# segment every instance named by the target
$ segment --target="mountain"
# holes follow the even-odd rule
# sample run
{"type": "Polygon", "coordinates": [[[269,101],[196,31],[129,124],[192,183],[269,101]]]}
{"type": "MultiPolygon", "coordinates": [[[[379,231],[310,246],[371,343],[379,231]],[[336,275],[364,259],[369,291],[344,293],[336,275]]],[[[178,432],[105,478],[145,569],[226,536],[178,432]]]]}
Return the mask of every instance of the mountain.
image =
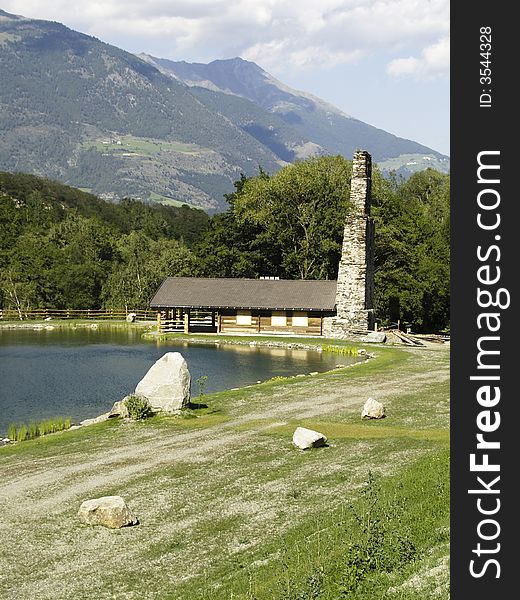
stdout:
{"type": "Polygon", "coordinates": [[[62,181],[107,197],[119,198],[128,195],[147,199],[152,194],[211,209],[217,209],[223,193],[231,191],[241,172],[253,175],[260,163],[269,171],[277,170],[282,163],[271,151],[223,116],[208,109],[185,85],[162,74],[154,67],[131,54],[53,22],[26,19],[1,12],[0,17],[0,169],[33,173],[62,181]]]}
{"type": "Polygon", "coordinates": [[[357,147],[367,148],[378,161],[393,160],[395,169],[401,168],[403,154],[410,163],[418,156],[442,163],[446,158],[423,146],[396,137],[351,118],[316,98],[287,88],[253,63],[239,59],[216,61],[207,65],[193,65],[137,56],[54,22],[25,18],[0,11],[0,170],[26,172],[58,180],[115,201],[127,196],[177,205],[187,203],[211,212],[225,208],[224,193],[229,193],[240,174],[254,175],[260,166],[270,173],[295,159],[327,153],[340,153],[349,158],[357,147]]]}
{"type": "Polygon", "coordinates": [[[292,89],[276,79],[253,62],[237,58],[226,60],[216,60],[208,64],[173,61],[140,54],[142,58],[163,72],[188,85],[200,96],[203,89],[247,99],[287,124],[296,132],[327,154],[341,154],[348,158],[360,147],[368,148],[376,162],[384,169],[387,162],[390,169],[395,170],[404,167],[411,173],[429,166],[447,172],[449,165],[448,157],[414,141],[401,138],[351,117],[332,105],[310,94],[292,89]]]}

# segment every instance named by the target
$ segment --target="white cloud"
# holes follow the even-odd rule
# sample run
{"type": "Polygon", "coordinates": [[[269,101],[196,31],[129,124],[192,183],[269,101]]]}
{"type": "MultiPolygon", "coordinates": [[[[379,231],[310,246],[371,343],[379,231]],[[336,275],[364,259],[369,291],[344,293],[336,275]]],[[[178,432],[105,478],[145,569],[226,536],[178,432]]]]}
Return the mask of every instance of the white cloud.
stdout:
{"type": "Polygon", "coordinates": [[[447,74],[449,71],[450,49],[450,41],[448,36],[442,38],[435,43],[423,49],[420,58],[412,57],[395,59],[390,62],[387,68],[388,74],[395,77],[404,77],[431,78],[447,74]]]}
{"type": "Polygon", "coordinates": [[[3,9],[27,16],[61,21],[66,25],[133,51],[161,52],[164,58],[179,59],[225,58],[238,55],[257,61],[266,69],[276,72],[293,69],[320,69],[359,61],[365,56],[383,55],[389,65],[388,72],[393,75],[430,73],[445,59],[443,47],[437,49],[436,41],[447,36],[449,29],[449,0],[305,0],[133,0],[91,0],[81,3],[76,0],[55,0],[51,3],[44,3],[39,0],[3,0],[3,9]],[[406,51],[412,58],[400,58],[406,51]]]}

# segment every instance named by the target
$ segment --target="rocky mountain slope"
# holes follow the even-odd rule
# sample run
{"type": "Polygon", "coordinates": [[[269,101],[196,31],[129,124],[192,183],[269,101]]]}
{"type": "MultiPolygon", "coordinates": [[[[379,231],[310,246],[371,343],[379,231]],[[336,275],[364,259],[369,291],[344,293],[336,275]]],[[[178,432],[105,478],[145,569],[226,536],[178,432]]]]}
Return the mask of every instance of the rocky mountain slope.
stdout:
{"type": "Polygon", "coordinates": [[[357,147],[367,147],[377,161],[394,161],[392,168],[401,169],[404,154],[408,163],[422,156],[434,167],[447,166],[447,158],[421,145],[399,138],[349,117],[319,99],[287,88],[253,63],[238,59],[195,65],[137,56],[54,22],[25,18],[0,12],[0,170],[27,172],[55,179],[115,200],[127,196],[173,204],[186,203],[212,211],[224,209],[223,194],[231,192],[239,174],[254,175],[260,167],[271,173],[297,158],[338,152],[349,158],[357,147]]]}
{"type": "Polygon", "coordinates": [[[368,148],[374,159],[383,168],[413,172],[429,166],[447,172],[449,165],[449,158],[419,143],[401,138],[349,116],[334,106],[310,94],[292,89],[276,79],[253,62],[237,58],[226,60],[216,60],[208,64],[192,63],[159,59],[143,54],[142,58],[163,72],[188,85],[199,95],[201,88],[249,100],[290,126],[292,131],[311,141],[305,145],[309,148],[329,154],[341,154],[349,159],[359,147],[368,148]]]}

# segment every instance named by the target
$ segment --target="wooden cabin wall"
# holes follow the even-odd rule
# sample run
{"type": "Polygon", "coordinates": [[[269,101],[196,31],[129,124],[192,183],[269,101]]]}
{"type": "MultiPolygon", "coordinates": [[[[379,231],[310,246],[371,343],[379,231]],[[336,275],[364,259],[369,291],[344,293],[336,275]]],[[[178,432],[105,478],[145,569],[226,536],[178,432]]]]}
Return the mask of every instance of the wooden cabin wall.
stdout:
{"type": "Polygon", "coordinates": [[[238,333],[253,334],[257,333],[302,335],[306,336],[321,335],[323,316],[318,313],[308,312],[308,326],[297,326],[293,325],[292,311],[286,313],[286,326],[272,326],[270,311],[263,311],[259,314],[253,312],[251,316],[251,324],[237,324],[237,311],[227,310],[215,311],[214,317],[210,319],[208,311],[200,311],[196,309],[164,308],[157,311],[157,327],[159,332],[180,332],[185,331],[186,323],[185,318],[189,313],[190,319],[190,327],[203,326],[205,322],[209,326],[213,325],[218,332],[225,333],[238,333]]]}

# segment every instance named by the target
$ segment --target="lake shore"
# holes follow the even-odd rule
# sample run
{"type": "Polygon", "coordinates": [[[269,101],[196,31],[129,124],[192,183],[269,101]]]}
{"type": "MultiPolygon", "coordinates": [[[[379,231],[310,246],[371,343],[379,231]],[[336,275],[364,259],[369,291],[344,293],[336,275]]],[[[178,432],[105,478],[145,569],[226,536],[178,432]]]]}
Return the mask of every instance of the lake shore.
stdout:
{"type": "Polygon", "coordinates": [[[254,384],[276,377],[323,372],[337,367],[368,358],[367,351],[354,345],[327,345],[324,340],[305,338],[261,338],[224,336],[216,339],[216,335],[170,336],[157,339],[146,326],[121,323],[114,326],[111,322],[73,324],[66,322],[63,327],[34,324],[29,327],[3,328],[0,332],[0,378],[4,381],[0,396],[0,434],[24,423],[28,430],[42,420],[68,416],[76,424],[86,419],[93,419],[109,411],[114,403],[131,393],[152,365],[166,352],[181,352],[188,362],[192,378],[192,395],[199,393],[197,379],[204,375],[206,383],[205,392],[214,392],[254,384]]]}
{"type": "MultiPolygon", "coordinates": [[[[289,578],[304,587],[317,572],[324,590],[342,574],[334,548],[350,541],[316,533],[330,517],[335,519],[351,503],[360,502],[369,470],[385,487],[416,478],[432,470],[447,450],[449,437],[449,350],[443,346],[422,349],[377,348],[375,359],[352,369],[340,369],[318,375],[268,383],[204,396],[208,408],[187,417],[156,417],[142,424],[114,421],[53,435],[0,449],[0,503],[4,517],[0,527],[4,543],[0,571],[11,575],[0,578],[0,593],[5,598],[69,599],[178,598],[185,600],[244,598],[280,598],[288,574],[284,566],[284,552],[300,553],[301,561],[295,561],[289,578]],[[75,515],[83,499],[113,494],[123,495],[141,522],[139,526],[117,531],[80,526],[75,515]],[[292,448],[291,434],[299,424],[323,432],[329,439],[329,447],[306,453],[292,448]],[[384,402],[388,417],[379,421],[361,421],[360,410],[368,395],[384,402]],[[312,558],[305,550],[316,536],[322,536],[321,558],[314,550],[312,558]]],[[[430,548],[419,548],[416,560],[389,574],[375,574],[380,597],[390,588],[398,590],[398,598],[430,598],[432,589],[448,589],[449,506],[430,527],[426,514],[436,502],[437,493],[429,490],[430,497],[421,499],[430,548]]],[[[449,487],[448,463],[436,474],[449,487]]],[[[406,511],[415,510],[410,495],[406,511]]]]}

